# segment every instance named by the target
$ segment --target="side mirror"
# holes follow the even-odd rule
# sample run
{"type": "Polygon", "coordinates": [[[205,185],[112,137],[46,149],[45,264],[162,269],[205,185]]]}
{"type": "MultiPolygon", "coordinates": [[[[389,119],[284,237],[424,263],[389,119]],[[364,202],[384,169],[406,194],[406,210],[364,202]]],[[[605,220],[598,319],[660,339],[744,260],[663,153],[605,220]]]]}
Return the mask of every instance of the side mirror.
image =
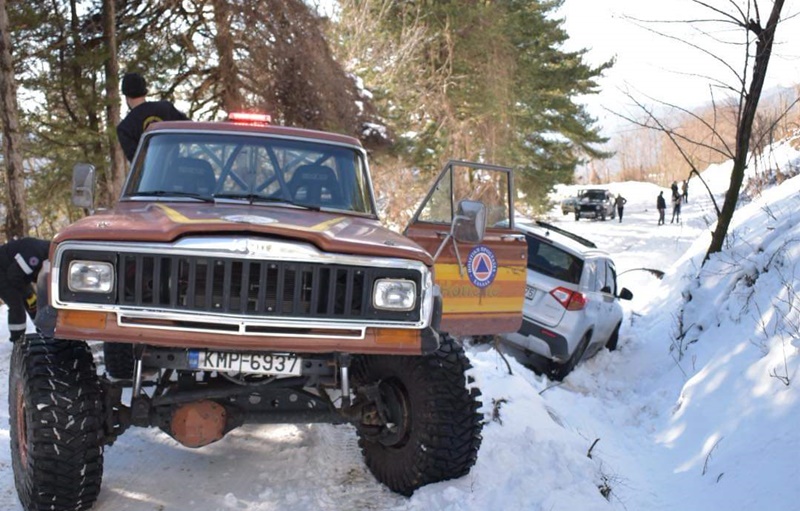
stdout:
{"type": "Polygon", "coordinates": [[[457,245],[458,242],[471,243],[478,243],[484,240],[486,225],[486,207],[482,202],[469,200],[463,200],[458,203],[458,208],[451,225],[450,231],[444,239],[434,255],[434,261],[436,261],[442,252],[447,243],[451,241],[453,242],[460,272],[463,270],[457,245]]]}
{"type": "Polygon", "coordinates": [[[625,300],[630,300],[634,297],[633,296],[632,292],[626,288],[622,288],[622,289],[619,294],[619,298],[625,300]]]}
{"type": "Polygon", "coordinates": [[[470,200],[463,200],[458,203],[457,213],[453,225],[453,235],[457,242],[472,243],[479,243],[484,240],[486,225],[486,207],[482,202],[470,200]]]}
{"type": "Polygon", "coordinates": [[[95,166],[85,163],[78,163],[73,168],[72,193],[72,202],[74,206],[92,210],[94,205],[95,177],[95,166]]]}

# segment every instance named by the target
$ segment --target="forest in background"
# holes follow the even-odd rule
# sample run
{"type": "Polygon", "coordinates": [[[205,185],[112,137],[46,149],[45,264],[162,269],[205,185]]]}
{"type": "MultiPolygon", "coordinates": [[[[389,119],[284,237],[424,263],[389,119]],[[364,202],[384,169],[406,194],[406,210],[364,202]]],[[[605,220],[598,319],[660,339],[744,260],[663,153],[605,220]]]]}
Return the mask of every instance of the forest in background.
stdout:
{"type": "Polygon", "coordinates": [[[232,110],[258,110],[270,113],[277,124],[341,132],[359,137],[371,154],[376,190],[385,215],[400,217],[413,206],[438,170],[449,159],[477,160],[514,167],[517,187],[532,207],[543,205],[553,184],[570,181],[578,163],[607,154],[597,148],[605,142],[599,128],[577,99],[597,91],[596,80],[611,61],[595,68],[584,63],[584,52],[566,52],[562,47],[567,36],[555,14],[562,0],[468,1],[434,1],[342,0],[335,16],[324,17],[302,0],[173,0],[157,2],[146,0],[15,0],[3,2],[8,14],[13,77],[16,82],[24,173],[26,233],[47,237],[83,213],[69,206],[70,171],[76,162],[90,162],[99,170],[100,206],[109,206],[118,194],[128,168],[120,156],[114,128],[122,115],[118,80],[125,71],[141,71],[149,81],[150,99],[173,99],[194,120],[221,119],[232,110]]]}
{"type": "MultiPolygon", "coordinates": [[[[694,167],[701,169],[730,159],[730,155],[724,153],[725,146],[731,147],[735,142],[738,105],[734,100],[717,104],[711,102],[687,112],[675,106],[663,105],[659,114],[660,121],[680,136],[673,142],[663,130],[630,123],[620,126],[616,133],[609,136],[608,150],[613,153],[613,157],[589,161],[578,174],[582,181],[592,183],[606,183],[614,181],[642,181],[667,186],[673,181],[680,181],[689,178],[690,165],[681,155],[678,147],[683,149],[694,167]]],[[[756,174],[768,173],[780,167],[771,163],[768,152],[771,144],[788,138],[800,131],[800,84],[790,88],[778,88],[765,91],[761,98],[753,127],[751,149],[755,156],[753,165],[765,167],[755,169],[756,174]]],[[[776,177],[779,182],[785,177],[778,170],[776,177]]],[[[640,113],[641,123],[647,125],[646,117],[640,113]]]]}
{"type": "MultiPolygon", "coordinates": [[[[1,82],[12,79],[19,112],[19,144],[23,158],[20,175],[5,171],[0,197],[5,205],[19,180],[24,207],[18,212],[25,224],[15,223],[6,206],[3,239],[20,232],[47,238],[84,213],[70,205],[71,169],[78,162],[94,163],[99,173],[99,207],[110,206],[118,195],[128,168],[116,141],[115,126],[124,114],[118,84],[124,71],[140,71],[149,81],[150,99],[172,99],[194,120],[217,120],[234,110],[255,110],[270,113],[277,124],[339,132],[358,137],[369,151],[378,202],[384,217],[395,227],[404,223],[443,164],[450,159],[474,160],[513,167],[521,206],[527,213],[546,210],[548,193],[556,183],[572,183],[579,168],[585,181],[636,180],[665,184],[689,176],[683,157],[664,133],[639,126],[620,131],[609,142],[580,99],[598,92],[597,80],[613,61],[593,67],[585,62],[586,51],[568,52],[563,48],[568,36],[557,14],[563,0],[338,0],[335,12],[322,14],[313,0],[30,0],[0,0],[7,17],[11,67],[0,66],[1,82]]],[[[718,150],[735,137],[736,102],[715,104],[690,115],[678,108],[663,108],[665,122],[692,140],[708,140],[684,149],[698,169],[726,158],[718,150]],[[703,133],[712,125],[719,136],[703,133]]],[[[799,93],[788,90],[763,99],[753,138],[756,151],[798,127],[797,105],[782,115],[799,93]]]]}

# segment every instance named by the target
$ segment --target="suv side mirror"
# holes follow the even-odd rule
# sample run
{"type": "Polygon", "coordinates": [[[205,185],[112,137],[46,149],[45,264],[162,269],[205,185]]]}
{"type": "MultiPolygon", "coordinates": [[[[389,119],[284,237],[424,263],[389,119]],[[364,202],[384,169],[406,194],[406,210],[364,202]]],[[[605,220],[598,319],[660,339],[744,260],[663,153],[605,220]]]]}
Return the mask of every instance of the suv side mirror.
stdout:
{"type": "Polygon", "coordinates": [[[95,167],[87,163],[78,163],[73,168],[72,193],[72,202],[75,206],[92,210],[94,205],[95,175],[95,167]]]}
{"type": "Polygon", "coordinates": [[[473,243],[479,243],[484,240],[486,225],[486,207],[482,202],[470,200],[461,200],[458,204],[457,213],[453,225],[453,235],[458,242],[473,243]]]}
{"type": "Polygon", "coordinates": [[[626,288],[622,288],[620,292],[618,297],[621,299],[626,300],[630,300],[634,297],[633,296],[632,292],[626,288]]]}

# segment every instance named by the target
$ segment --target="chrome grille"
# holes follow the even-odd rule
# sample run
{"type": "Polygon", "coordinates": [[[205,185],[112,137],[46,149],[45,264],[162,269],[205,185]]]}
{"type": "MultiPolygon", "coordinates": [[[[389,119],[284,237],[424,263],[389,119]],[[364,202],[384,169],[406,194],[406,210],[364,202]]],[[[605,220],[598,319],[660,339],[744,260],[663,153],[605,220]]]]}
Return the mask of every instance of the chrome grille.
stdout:
{"type": "Polygon", "coordinates": [[[117,280],[117,303],[124,306],[151,307],[163,309],[245,315],[288,317],[315,317],[351,319],[418,319],[418,309],[410,314],[375,310],[371,306],[371,291],[374,280],[379,277],[408,278],[416,281],[419,289],[419,273],[411,270],[373,268],[300,262],[243,260],[224,258],[123,253],[119,255],[119,269],[117,280]]]}

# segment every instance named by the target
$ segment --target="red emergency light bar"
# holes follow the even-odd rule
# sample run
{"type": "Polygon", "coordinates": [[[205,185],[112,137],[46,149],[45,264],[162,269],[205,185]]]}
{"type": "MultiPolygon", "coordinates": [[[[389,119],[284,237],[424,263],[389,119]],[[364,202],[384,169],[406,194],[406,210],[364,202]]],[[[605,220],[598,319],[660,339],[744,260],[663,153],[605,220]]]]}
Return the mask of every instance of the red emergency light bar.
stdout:
{"type": "Polygon", "coordinates": [[[234,123],[256,125],[269,125],[271,122],[271,116],[267,114],[244,112],[232,112],[228,114],[228,120],[234,123]]]}

